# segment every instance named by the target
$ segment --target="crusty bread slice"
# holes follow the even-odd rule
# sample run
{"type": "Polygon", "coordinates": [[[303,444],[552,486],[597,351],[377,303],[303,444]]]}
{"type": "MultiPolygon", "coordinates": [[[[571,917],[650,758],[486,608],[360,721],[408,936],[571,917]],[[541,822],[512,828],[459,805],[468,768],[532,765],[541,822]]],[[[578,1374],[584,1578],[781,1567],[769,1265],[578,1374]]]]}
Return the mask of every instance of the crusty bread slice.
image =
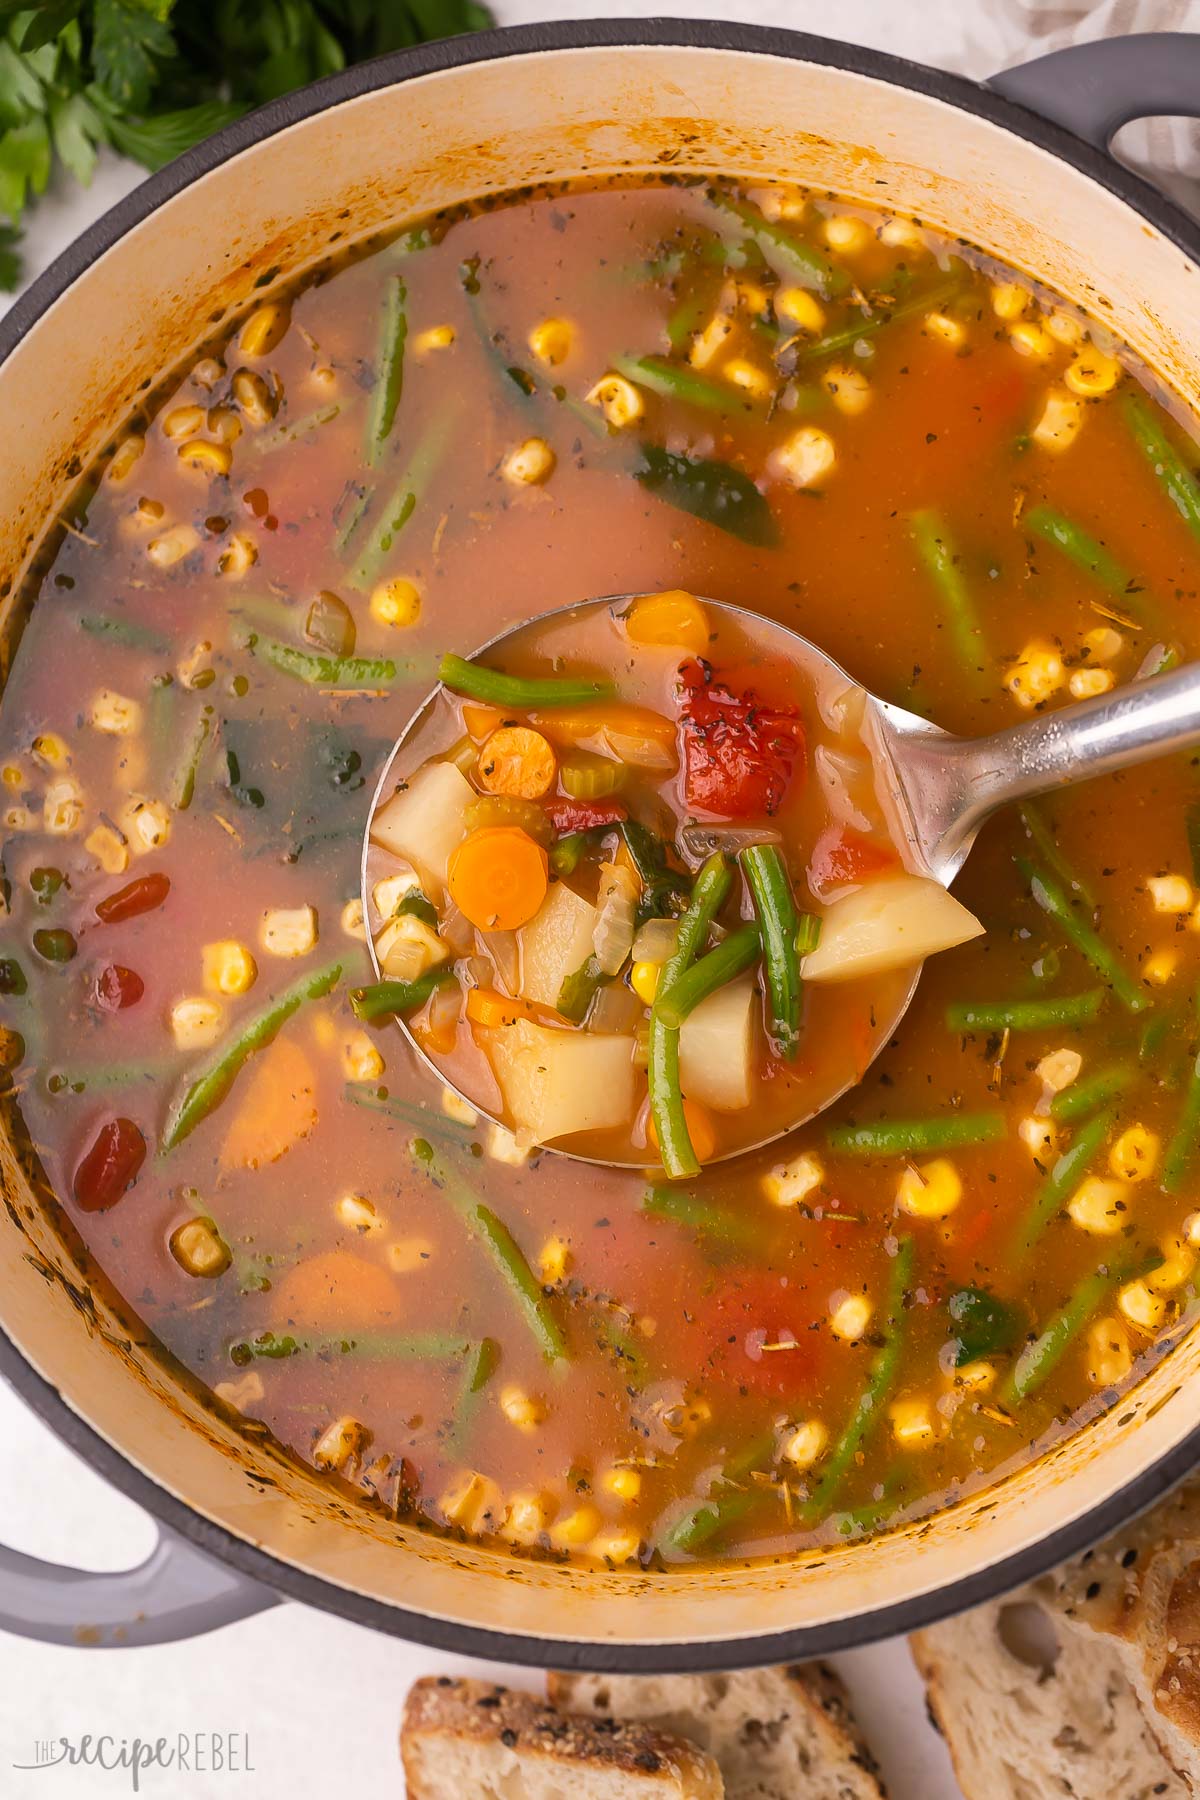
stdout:
{"type": "Polygon", "coordinates": [[[727,1800],[881,1800],[884,1791],[874,1762],[850,1710],[844,1687],[830,1669],[815,1664],[714,1675],[614,1676],[550,1674],[548,1691],[557,1706],[593,1718],[642,1719],[691,1738],[708,1750],[721,1767],[727,1800]]]}
{"type": "Polygon", "coordinates": [[[966,1800],[1184,1800],[1191,1790],[1173,1769],[1141,1711],[1120,1647],[1070,1624],[1038,1585],[918,1633],[911,1640],[914,1657],[926,1683],[930,1714],[946,1739],[966,1800]]]}
{"type": "Polygon", "coordinates": [[[561,1714],[532,1695],[481,1682],[436,1677],[419,1680],[409,1692],[401,1736],[401,1750],[409,1800],[701,1800],[722,1800],[723,1787],[718,1765],[694,1743],[646,1725],[586,1720],[561,1714]]]}

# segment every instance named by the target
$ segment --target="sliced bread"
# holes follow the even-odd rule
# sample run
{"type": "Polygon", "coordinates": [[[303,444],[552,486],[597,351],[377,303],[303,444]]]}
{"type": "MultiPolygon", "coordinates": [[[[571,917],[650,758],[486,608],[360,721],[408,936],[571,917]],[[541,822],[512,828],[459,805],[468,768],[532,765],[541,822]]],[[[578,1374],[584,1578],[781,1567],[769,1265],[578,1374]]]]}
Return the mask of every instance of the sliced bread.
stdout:
{"type": "Polygon", "coordinates": [[[910,1645],[925,1683],[931,1717],[945,1736],[963,1793],[971,1800],[1185,1800],[1192,1789],[1172,1768],[1140,1708],[1121,1647],[1071,1624],[1039,1584],[914,1635],[910,1645]]]}
{"type": "Polygon", "coordinates": [[[409,1800],[592,1800],[722,1800],[723,1783],[716,1762],[693,1743],[650,1726],[564,1716],[534,1696],[482,1682],[433,1677],[419,1680],[409,1692],[401,1736],[401,1750],[409,1800]]]}
{"type": "Polygon", "coordinates": [[[555,1705],[594,1720],[612,1717],[643,1720],[693,1739],[717,1759],[724,1781],[727,1800],[879,1800],[884,1791],[874,1762],[851,1713],[844,1688],[832,1671],[816,1664],[712,1675],[616,1676],[550,1674],[549,1691],[555,1705]]]}

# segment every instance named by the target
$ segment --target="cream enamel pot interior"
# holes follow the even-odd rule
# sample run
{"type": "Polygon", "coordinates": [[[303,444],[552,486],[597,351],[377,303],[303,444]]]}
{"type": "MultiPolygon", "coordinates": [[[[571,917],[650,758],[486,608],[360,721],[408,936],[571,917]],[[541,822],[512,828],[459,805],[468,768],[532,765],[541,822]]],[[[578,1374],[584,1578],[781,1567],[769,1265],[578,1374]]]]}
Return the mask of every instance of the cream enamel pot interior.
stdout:
{"type": "MultiPolygon", "coordinates": [[[[1114,327],[1193,405],[1200,405],[1200,230],[1104,153],[1109,134],[1129,117],[1200,111],[1200,37],[1131,39],[1063,53],[995,83],[1075,127],[1069,132],[992,90],[821,40],[744,28],[658,21],[533,28],[454,41],[370,64],[272,105],[155,176],[59,259],[0,328],[0,593],[9,612],[23,566],[78,471],[149,380],[273,274],[300,271],[336,241],[479,194],[546,178],[661,167],[785,177],[917,214],[1040,276],[1114,327]]],[[[0,1367],[55,1431],[162,1522],[160,1546],[142,1568],[116,1577],[52,1569],[9,1551],[0,1560],[0,1624],[56,1642],[148,1643],[207,1629],[291,1595],[386,1630],[450,1648],[538,1664],[640,1669],[724,1667],[822,1652],[916,1626],[1028,1578],[1132,1514],[1200,1461],[1200,1335],[1192,1333],[1113,1411],[996,1487],[917,1526],[778,1565],[693,1572],[586,1574],[435,1539],[358,1510],[207,1409],[200,1394],[158,1360],[78,1261],[66,1218],[38,1204],[11,1116],[0,1141],[0,1367]]]]}

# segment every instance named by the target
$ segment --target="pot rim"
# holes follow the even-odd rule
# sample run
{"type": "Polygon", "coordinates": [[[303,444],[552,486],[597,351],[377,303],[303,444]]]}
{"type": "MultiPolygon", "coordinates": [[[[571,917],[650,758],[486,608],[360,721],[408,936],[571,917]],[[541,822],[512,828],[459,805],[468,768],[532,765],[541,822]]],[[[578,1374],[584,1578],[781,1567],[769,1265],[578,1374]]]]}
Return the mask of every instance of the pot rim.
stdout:
{"type": "MultiPolygon", "coordinates": [[[[611,1673],[708,1672],[823,1656],[922,1628],[1034,1579],[1103,1537],[1158,1499],[1200,1463],[1200,1426],[1097,1507],[963,1581],[826,1622],[767,1634],[690,1642],[671,1639],[637,1642],[546,1638],[488,1628],[394,1606],[288,1563],[211,1520],[166,1489],[91,1425],[27,1359],[0,1324],[0,1374],[61,1440],[122,1493],[193,1546],[279,1594],[432,1649],[514,1664],[611,1673]]],[[[96,260],[165,203],[230,158],[336,105],[415,78],[501,58],[590,49],[680,47],[774,56],[864,76],[929,97],[1012,132],[1071,166],[1135,210],[1199,266],[1200,225],[1154,186],[1106,153],[979,82],[873,49],[780,28],[686,19],[657,18],[544,23],[463,35],[369,60],[275,100],[215,134],[151,176],[72,241],[0,320],[0,368],[43,314],[96,260]]]]}

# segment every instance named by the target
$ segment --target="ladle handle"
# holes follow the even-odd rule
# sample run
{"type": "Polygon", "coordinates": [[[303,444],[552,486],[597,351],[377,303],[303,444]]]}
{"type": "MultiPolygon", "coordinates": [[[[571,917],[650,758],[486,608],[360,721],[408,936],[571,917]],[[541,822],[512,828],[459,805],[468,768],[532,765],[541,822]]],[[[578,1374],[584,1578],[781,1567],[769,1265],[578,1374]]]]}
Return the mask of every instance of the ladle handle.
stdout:
{"type": "Polygon", "coordinates": [[[1040,715],[1023,723],[978,740],[957,740],[953,754],[967,779],[963,787],[963,824],[971,825],[1005,802],[1029,797],[1062,785],[1073,784],[1200,743],[1200,666],[1199,662],[1123,686],[1101,696],[1040,715]]]}

